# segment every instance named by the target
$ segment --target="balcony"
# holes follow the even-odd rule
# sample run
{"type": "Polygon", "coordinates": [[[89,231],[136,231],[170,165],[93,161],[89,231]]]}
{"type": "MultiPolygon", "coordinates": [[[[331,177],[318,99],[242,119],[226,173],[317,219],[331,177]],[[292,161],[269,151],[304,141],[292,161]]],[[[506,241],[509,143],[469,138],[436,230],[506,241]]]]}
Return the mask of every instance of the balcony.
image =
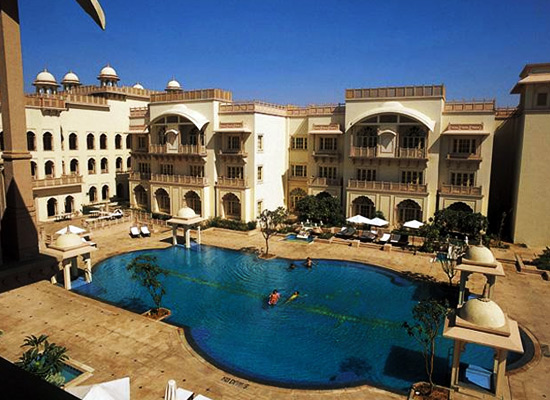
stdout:
{"type": "Polygon", "coordinates": [[[177,147],[165,144],[151,144],[149,147],[149,153],[156,154],[169,154],[188,155],[192,155],[206,157],[206,146],[202,145],[178,145],[177,147]]]}
{"type": "Polygon", "coordinates": [[[449,185],[443,184],[440,189],[440,194],[445,195],[473,196],[479,197],[482,196],[482,187],[470,186],[453,185],[449,185]]]}
{"type": "Polygon", "coordinates": [[[340,151],[337,149],[332,150],[330,149],[320,149],[312,151],[312,155],[316,158],[337,159],[341,158],[340,157],[340,151]]]}
{"type": "Polygon", "coordinates": [[[342,179],[340,178],[334,178],[318,177],[314,177],[309,180],[308,185],[310,186],[319,187],[340,186],[342,185],[342,179]]]}
{"type": "Polygon", "coordinates": [[[221,187],[226,187],[233,188],[244,189],[248,188],[248,181],[247,179],[239,178],[234,178],[218,177],[216,184],[216,186],[221,187]]]}
{"type": "Polygon", "coordinates": [[[410,148],[400,147],[397,149],[397,153],[380,154],[378,147],[362,147],[352,146],[350,150],[350,157],[361,158],[385,158],[414,159],[421,160],[427,158],[427,153],[425,148],[410,148]]]}
{"type": "Polygon", "coordinates": [[[208,180],[206,177],[202,177],[182,175],[174,175],[154,174],[150,174],[150,179],[151,183],[164,183],[180,185],[187,186],[199,186],[203,187],[208,185],[208,180]]]}
{"type": "Polygon", "coordinates": [[[129,176],[129,180],[149,180],[151,179],[151,175],[150,173],[136,172],[130,172],[129,176]]]}
{"type": "Polygon", "coordinates": [[[398,157],[400,158],[417,159],[425,159],[427,158],[426,153],[426,149],[424,148],[411,148],[399,147],[398,150],[398,157]]]}
{"type": "Polygon", "coordinates": [[[427,185],[423,184],[406,183],[392,182],[374,181],[352,180],[348,180],[347,190],[357,190],[379,192],[411,193],[427,194],[427,185]]]}
{"type": "Polygon", "coordinates": [[[63,175],[60,177],[47,177],[44,179],[33,179],[32,184],[33,189],[37,190],[50,188],[55,187],[57,188],[62,187],[78,186],[79,191],[83,182],[83,177],[80,175],[63,175]]]}
{"type": "Polygon", "coordinates": [[[248,153],[242,149],[234,149],[224,148],[218,150],[218,155],[223,157],[224,156],[242,157],[244,158],[248,157],[248,153]]]}
{"type": "Polygon", "coordinates": [[[461,160],[470,161],[482,161],[481,154],[477,153],[448,153],[447,156],[447,160],[458,161],[463,161],[461,160]]]}
{"type": "Polygon", "coordinates": [[[377,157],[377,147],[360,147],[352,146],[350,150],[350,157],[365,158],[373,158],[377,157]]]}

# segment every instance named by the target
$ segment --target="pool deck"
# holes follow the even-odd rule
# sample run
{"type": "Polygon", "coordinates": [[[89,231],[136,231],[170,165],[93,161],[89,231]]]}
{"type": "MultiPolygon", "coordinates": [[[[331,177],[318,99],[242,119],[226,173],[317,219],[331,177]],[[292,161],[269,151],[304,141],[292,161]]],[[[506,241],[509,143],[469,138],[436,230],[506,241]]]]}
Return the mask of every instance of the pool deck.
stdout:
{"type": "MultiPolygon", "coordinates": [[[[0,355],[14,362],[21,354],[20,346],[26,335],[46,333],[51,341],[67,347],[72,358],[93,368],[95,373],[82,384],[98,383],[127,376],[131,378],[131,399],[162,399],[167,381],[174,378],[179,386],[215,399],[321,399],[325,398],[352,399],[403,399],[405,396],[366,386],[339,390],[322,391],[283,389],[254,383],[219,370],[204,360],[192,350],[185,340],[180,329],[65,290],[46,281],[41,281],[0,293],[0,329],[4,332],[0,339],[0,355]]],[[[544,300],[550,289],[550,283],[535,275],[517,273],[513,266],[505,265],[506,277],[496,281],[495,299],[507,313],[530,331],[542,344],[550,344],[550,304],[544,300]]],[[[333,244],[308,244],[279,241],[277,236],[270,241],[270,252],[282,257],[297,259],[314,258],[341,259],[363,262],[383,266],[412,275],[432,276],[440,280],[447,280],[438,264],[430,263],[430,257],[393,252],[387,253],[376,249],[351,247],[333,244]]],[[[154,233],[151,238],[130,239],[127,226],[123,225],[93,233],[99,249],[94,255],[94,262],[128,251],[146,248],[162,248],[170,245],[170,231],[154,233]]],[[[505,397],[522,400],[550,398],[550,359],[539,355],[536,360],[522,370],[509,375],[510,391],[505,397]]],[[[265,247],[265,242],[260,234],[251,236],[217,231],[207,231],[202,234],[203,243],[228,248],[265,247]]],[[[513,253],[496,251],[498,257],[513,259],[513,253]]],[[[454,399],[472,398],[456,393],[454,399]]],[[[474,280],[474,285],[480,287],[482,280],[474,280]]]]}

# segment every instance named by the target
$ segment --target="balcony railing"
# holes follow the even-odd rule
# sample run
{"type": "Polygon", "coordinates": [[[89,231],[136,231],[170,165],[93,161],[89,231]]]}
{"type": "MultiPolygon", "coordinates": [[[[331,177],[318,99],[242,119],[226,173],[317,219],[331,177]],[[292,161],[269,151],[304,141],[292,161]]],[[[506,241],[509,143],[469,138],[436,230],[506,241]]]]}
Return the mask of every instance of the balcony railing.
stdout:
{"type": "Polygon", "coordinates": [[[360,147],[352,146],[350,150],[350,156],[353,157],[362,157],[369,158],[376,157],[377,155],[377,147],[360,147]]]}
{"type": "Polygon", "coordinates": [[[319,177],[315,177],[310,179],[308,183],[310,187],[311,186],[320,186],[324,187],[333,186],[341,186],[342,184],[342,179],[340,178],[333,178],[319,177]]]}
{"type": "Polygon", "coordinates": [[[34,179],[32,182],[33,188],[42,188],[63,186],[74,185],[79,185],[83,183],[83,177],[80,175],[63,175],[60,177],[54,178],[50,177],[43,179],[34,179]]]}
{"type": "Polygon", "coordinates": [[[426,158],[426,149],[424,148],[411,148],[399,147],[398,150],[398,154],[399,158],[407,158],[418,159],[422,159],[426,158]]]}
{"type": "Polygon", "coordinates": [[[132,180],[149,180],[151,179],[151,175],[150,173],[136,172],[131,172],[129,175],[129,179],[132,180]]]}
{"type": "Polygon", "coordinates": [[[349,180],[347,187],[349,189],[353,189],[373,191],[382,192],[392,192],[423,193],[427,193],[427,185],[423,184],[407,183],[391,182],[375,181],[353,180],[349,180]]]}
{"type": "Polygon", "coordinates": [[[477,153],[448,153],[447,155],[447,159],[450,160],[471,160],[480,161],[481,159],[481,154],[477,153]]]}
{"type": "Polygon", "coordinates": [[[167,183],[183,185],[201,186],[205,186],[209,183],[206,177],[202,177],[182,175],[174,175],[154,174],[150,174],[150,181],[154,183],[167,183]]]}
{"type": "Polygon", "coordinates": [[[149,147],[149,152],[159,154],[176,154],[199,155],[206,155],[206,146],[202,145],[179,145],[176,147],[165,144],[151,144],[149,147]]]}
{"type": "Polygon", "coordinates": [[[313,156],[328,157],[339,157],[340,155],[340,153],[338,149],[333,150],[327,149],[317,149],[319,150],[314,150],[312,153],[313,156]]]}
{"type": "Polygon", "coordinates": [[[238,188],[247,188],[248,186],[248,181],[247,179],[239,178],[234,178],[218,177],[218,179],[216,183],[217,186],[222,186],[238,188]]]}
{"type": "Polygon", "coordinates": [[[482,196],[482,187],[470,186],[453,185],[449,185],[443,184],[440,189],[441,194],[450,195],[454,195],[477,196],[482,196]]]}
{"type": "Polygon", "coordinates": [[[248,157],[248,153],[245,151],[241,149],[233,149],[223,148],[225,149],[220,149],[218,152],[219,155],[226,156],[235,156],[248,157]]]}
{"type": "MultiPolygon", "coordinates": [[[[397,158],[422,159],[426,159],[426,149],[420,148],[411,148],[399,147],[397,153],[397,158]]],[[[378,147],[362,147],[352,146],[350,150],[350,157],[356,157],[371,158],[380,157],[378,147]]]]}

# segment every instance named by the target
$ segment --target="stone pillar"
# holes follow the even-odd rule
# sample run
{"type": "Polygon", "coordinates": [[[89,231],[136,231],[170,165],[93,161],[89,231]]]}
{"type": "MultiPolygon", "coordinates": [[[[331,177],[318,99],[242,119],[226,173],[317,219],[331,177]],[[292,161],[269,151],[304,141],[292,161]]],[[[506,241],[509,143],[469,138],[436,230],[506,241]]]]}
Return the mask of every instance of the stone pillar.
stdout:
{"type": "Polygon", "coordinates": [[[177,233],[178,225],[174,224],[172,227],[172,242],[173,246],[177,245],[177,233]]]}
{"type": "Polygon", "coordinates": [[[465,271],[461,271],[460,275],[459,290],[458,306],[462,306],[465,301],[465,297],[466,283],[468,281],[469,273],[465,271]]]}
{"type": "Polygon", "coordinates": [[[64,286],[66,290],[71,290],[71,270],[70,272],[71,266],[71,262],[67,263],[67,260],[63,260],[61,263],[62,265],[64,277],[64,286]]]}
{"type": "Polygon", "coordinates": [[[454,343],[453,353],[453,357],[451,373],[451,378],[450,387],[455,390],[458,386],[459,373],[460,363],[460,358],[462,350],[462,342],[456,339],[454,343]]]}
{"type": "Polygon", "coordinates": [[[84,269],[85,275],[85,279],[87,283],[91,283],[92,281],[92,274],[91,259],[91,255],[88,253],[83,256],[84,262],[85,260],[85,271],[84,269]]]}
{"type": "Polygon", "coordinates": [[[189,228],[185,228],[185,246],[187,249],[191,248],[190,235],[190,230],[189,228]]]}
{"type": "Polygon", "coordinates": [[[197,242],[200,246],[201,242],[201,228],[199,225],[197,228],[197,242]]]}
{"type": "Polygon", "coordinates": [[[488,275],[487,277],[486,275],[488,286],[489,284],[487,295],[489,299],[492,299],[493,298],[493,294],[494,286],[496,282],[496,276],[492,275],[488,275]]]}
{"type": "Polygon", "coordinates": [[[4,161],[6,196],[6,207],[2,220],[2,241],[3,253],[5,257],[17,260],[33,259],[38,253],[38,234],[35,221],[35,210],[32,189],[32,180],[30,172],[30,163],[31,155],[27,149],[26,136],[26,124],[24,86],[22,66],[21,43],[17,0],[1,0],[0,5],[0,78],[1,108],[5,147],[2,157],[4,161]]]}
{"type": "Polygon", "coordinates": [[[506,358],[507,354],[507,350],[498,349],[496,352],[496,357],[495,362],[496,366],[495,375],[495,395],[497,399],[503,398],[504,387],[505,383],[506,358]]]}
{"type": "Polygon", "coordinates": [[[78,258],[74,257],[69,260],[70,261],[71,269],[71,275],[73,279],[76,279],[78,276],[78,266],[77,259],[78,258]]]}

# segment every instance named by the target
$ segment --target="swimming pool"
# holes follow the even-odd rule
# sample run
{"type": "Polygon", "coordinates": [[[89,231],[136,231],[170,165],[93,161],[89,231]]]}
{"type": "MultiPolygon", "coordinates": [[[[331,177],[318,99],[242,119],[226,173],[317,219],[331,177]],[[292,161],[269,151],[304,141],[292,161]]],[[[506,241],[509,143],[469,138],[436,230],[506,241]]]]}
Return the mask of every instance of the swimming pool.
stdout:
{"type": "Polygon", "coordinates": [[[315,237],[312,235],[310,235],[306,238],[299,238],[298,239],[297,234],[287,234],[283,240],[297,242],[301,242],[309,244],[310,243],[314,241],[315,237]]]}
{"type": "MultiPolygon", "coordinates": [[[[198,353],[220,368],[248,379],[277,386],[326,389],[367,384],[403,393],[416,381],[425,379],[422,354],[416,342],[408,336],[402,326],[403,321],[412,322],[411,308],[419,299],[443,296],[436,285],[409,280],[387,270],[352,262],[320,260],[312,270],[300,266],[292,271],[288,269],[289,261],[284,259],[262,260],[252,254],[205,246],[193,246],[190,250],[178,246],[160,250],[148,250],[118,255],[95,266],[93,282],[74,290],[140,313],[149,309],[153,304],[146,291],[130,278],[125,266],[135,255],[147,253],[156,256],[160,265],[171,272],[163,281],[167,292],[162,305],[172,310],[172,315],[165,321],[185,328],[186,337],[198,353]],[[282,299],[276,307],[267,306],[266,297],[275,288],[282,292],[282,299]],[[297,300],[284,304],[285,299],[298,289],[301,295],[297,300]]],[[[447,383],[453,342],[439,337],[436,364],[436,382],[447,383]]],[[[461,361],[492,368],[492,351],[468,346],[461,361]]]]}

